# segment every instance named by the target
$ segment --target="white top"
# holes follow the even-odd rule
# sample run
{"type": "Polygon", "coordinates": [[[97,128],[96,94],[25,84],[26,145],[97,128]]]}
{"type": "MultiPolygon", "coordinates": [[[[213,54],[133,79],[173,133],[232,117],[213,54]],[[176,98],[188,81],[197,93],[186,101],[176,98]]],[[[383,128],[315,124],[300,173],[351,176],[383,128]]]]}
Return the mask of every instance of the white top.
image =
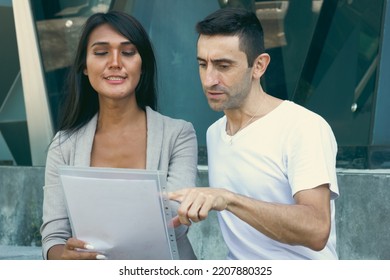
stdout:
{"type": "Polygon", "coordinates": [[[229,190],[259,200],[287,204],[296,204],[292,196],[299,191],[316,187],[329,182],[331,191],[331,209],[332,227],[327,246],[322,251],[317,252],[303,246],[293,246],[281,243],[269,238],[235,216],[228,211],[219,212],[218,216],[223,236],[229,249],[229,258],[234,259],[337,259],[334,199],[338,196],[338,189],[335,165],[337,150],[337,144],[332,131],[330,127],[322,117],[290,101],[284,101],[275,109],[265,116],[252,123],[232,137],[226,134],[226,116],[222,117],[209,127],[207,134],[209,181],[211,187],[225,188],[229,190]]]}

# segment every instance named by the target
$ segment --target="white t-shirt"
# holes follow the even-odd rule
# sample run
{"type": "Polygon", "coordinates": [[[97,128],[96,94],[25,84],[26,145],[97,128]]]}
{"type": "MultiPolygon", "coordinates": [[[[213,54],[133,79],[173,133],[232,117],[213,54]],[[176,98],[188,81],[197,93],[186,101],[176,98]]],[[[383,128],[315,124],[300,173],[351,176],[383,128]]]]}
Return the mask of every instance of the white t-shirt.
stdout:
{"type": "Polygon", "coordinates": [[[292,196],[299,191],[316,187],[329,182],[331,191],[331,232],[327,245],[322,251],[318,252],[303,246],[288,245],[269,238],[235,216],[228,211],[223,211],[218,213],[222,233],[229,250],[229,259],[337,259],[334,199],[338,196],[338,189],[335,165],[337,149],[337,144],[331,128],[322,117],[290,101],[285,101],[268,114],[252,123],[232,137],[226,134],[226,116],[222,117],[209,127],[207,134],[209,181],[211,187],[223,188],[258,200],[286,204],[296,204],[292,196]]]}

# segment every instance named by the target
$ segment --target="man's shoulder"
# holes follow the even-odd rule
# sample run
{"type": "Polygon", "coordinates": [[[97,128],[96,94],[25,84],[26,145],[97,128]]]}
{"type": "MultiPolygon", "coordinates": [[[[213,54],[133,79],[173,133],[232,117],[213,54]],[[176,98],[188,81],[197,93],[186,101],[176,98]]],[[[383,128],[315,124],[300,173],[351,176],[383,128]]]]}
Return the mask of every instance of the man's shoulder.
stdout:
{"type": "Polygon", "coordinates": [[[291,101],[285,101],[285,107],[284,105],[285,111],[285,116],[292,121],[295,122],[298,120],[304,123],[313,121],[318,122],[323,122],[327,123],[325,119],[318,113],[301,105],[295,103],[291,101]]]}
{"type": "Polygon", "coordinates": [[[218,119],[208,127],[207,131],[208,133],[214,131],[220,131],[222,127],[222,129],[224,129],[226,124],[226,116],[224,115],[218,119]]]}

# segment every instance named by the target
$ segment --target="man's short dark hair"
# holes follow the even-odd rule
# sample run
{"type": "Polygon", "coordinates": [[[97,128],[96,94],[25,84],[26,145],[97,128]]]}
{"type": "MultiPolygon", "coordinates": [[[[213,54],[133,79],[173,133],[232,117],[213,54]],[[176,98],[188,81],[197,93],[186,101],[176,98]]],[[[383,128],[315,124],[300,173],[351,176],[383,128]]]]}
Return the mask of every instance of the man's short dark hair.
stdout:
{"type": "Polygon", "coordinates": [[[252,67],[255,59],[265,51],[264,46],[264,40],[263,29],[261,24],[255,13],[241,8],[222,8],[211,14],[201,21],[197,23],[196,30],[199,35],[208,35],[210,36],[215,35],[238,36],[240,41],[239,46],[240,50],[246,54],[249,67],[252,67]]]}

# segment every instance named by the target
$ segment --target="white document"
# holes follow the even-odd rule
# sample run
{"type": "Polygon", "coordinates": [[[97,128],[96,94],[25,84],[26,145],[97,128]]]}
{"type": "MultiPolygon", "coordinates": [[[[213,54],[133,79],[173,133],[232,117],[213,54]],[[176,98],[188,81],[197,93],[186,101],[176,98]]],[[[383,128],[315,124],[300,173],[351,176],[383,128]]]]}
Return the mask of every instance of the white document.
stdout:
{"type": "Polygon", "coordinates": [[[179,259],[174,229],[169,224],[172,217],[169,201],[166,197],[166,183],[165,174],[157,171],[135,170],[111,168],[77,167],[64,166],[59,169],[60,176],[66,199],[71,226],[75,237],[94,246],[95,250],[103,254],[109,259],[135,259],[139,260],[156,259],[179,259]]]}

